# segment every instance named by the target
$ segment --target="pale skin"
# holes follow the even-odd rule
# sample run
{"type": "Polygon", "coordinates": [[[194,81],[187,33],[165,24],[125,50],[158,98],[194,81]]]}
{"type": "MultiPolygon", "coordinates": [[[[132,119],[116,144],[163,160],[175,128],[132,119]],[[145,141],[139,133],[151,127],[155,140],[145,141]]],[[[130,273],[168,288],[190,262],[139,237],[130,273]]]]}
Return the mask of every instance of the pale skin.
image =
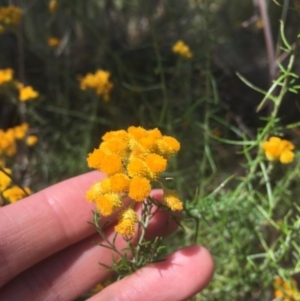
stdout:
{"type": "MultiPolygon", "coordinates": [[[[97,263],[101,262],[110,265],[112,255],[110,250],[95,245],[91,242],[101,240],[94,227],[86,222],[92,221],[92,211],[94,205],[85,201],[85,193],[92,184],[104,177],[99,172],[91,172],[59,183],[18,202],[4,207],[0,209],[0,300],[45,301],[62,301],[73,300],[110,276],[109,272],[97,263]]],[[[187,300],[207,286],[212,277],[214,267],[212,257],[203,246],[193,245],[179,250],[167,257],[165,261],[148,265],[129,276],[110,285],[87,300],[91,301],[106,300],[131,301],[157,301],[170,300],[174,301],[187,300]]],[[[167,215],[162,213],[156,215],[151,224],[147,235],[149,238],[171,233],[176,227],[175,223],[170,226],[167,215]],[[168,231],[163,231],[169,225],[168,231]]],[[[107,237],[113,237],[113,223],[107,229],[107,237]]],[[[121,238],[115,243],[120,250],[125,244],[121,238]]],[[[158,200],[161,196],[162,192],[158,190],[151,192],[158,200]]],[[[109,219],[114,221],[115,217],[109,219]]]]}

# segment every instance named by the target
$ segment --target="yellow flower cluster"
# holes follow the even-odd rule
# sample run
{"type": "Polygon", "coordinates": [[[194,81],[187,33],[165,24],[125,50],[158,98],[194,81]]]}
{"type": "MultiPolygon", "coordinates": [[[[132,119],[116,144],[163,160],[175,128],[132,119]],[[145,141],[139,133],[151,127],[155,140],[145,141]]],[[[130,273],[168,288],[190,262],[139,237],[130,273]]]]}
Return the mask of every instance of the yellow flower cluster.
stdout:
{"type": "Polygon", "coordinates": [[[11,169],[7,168],[3,168],[0,172],[0,199],[2,202],[1,195],[5,198],[5,199],[11,203],[13,203],[23,198],[31,193],[31,190],[27,187],[23,189],[20,187],[16,185],[9,187],[11,183],[11,176],[10,176],[12,172],[11,169]]]}
{"type": "Polygon", "coordinates": [[[110,72],[102,70],[97,70],[95,74],[89,73],[83,78],[82,78],[80,83],[80,87],[82,90],[91,89],[95,90],[95,93],[103,97],[104,101],[109,101],[110,97],[110,93],[113,87],[113,84],[109,81],[110,73],[110,72]]]}
{"type": "MultiPolygon", "coordinates": [[[[38,140],[37,136],[33,135],[28,135],[29,126],[26,122],[6,130],[0,129],[0,172],[0,205],[3,204],[3,198],[10,202],[15,202],[30,193],[30,189],[28,187],[23,189],[17,185],[9,187],[11,180],[3,171],[7,170],[7,174],[11,174],[11,170],[5,167],[9,161],[7,157],[13,157],[17,152],[18,143],[19,144],[21,140],[29,146],[32,146],[36,144],[38,140]]],[[[8,95],[8,99],[14,93],[20,102],[28,101],[38,97],[39,93],[30,86],[25,86],[20,82],[14,79],[14,73],[12,69],[9,68],[0,70],[0,86],[5,86],[3,90],[3,95],[8,95]]]]}
{"type": "Polygon", "coordinates": [[[0,10],[0,23],[2,23],[6,25],[16,25],[20,23],[21,19],[22,11],[19,7],[13,6],[9,6],[5,7],[1,7],[0,10]]]}
{"type": "Polygon", "coordinates": [[[59,46],[61,41],[59,41],[61,40],[53,36],[50,36],[48,39],[48,45],[53,48],[55,48],[59,46]]]}
{"type": "Polygon", "coordinates": [[[13,89],[17,89],[19,94],[19,95],[18,99],[22,102],[33,100],[39,96],[39,93],[30,86],[24,86],[24,84],[16,80],[15,81],[13,76],[14,72],[12,69],[8,68],[6,69],[0,69],[0,86],[9,83],[13,83],[13,89]]]}
{"type": "Polygon", "coordinates": [[[189,46],[185,44],[182,40],[179,40],[173,45],[172,50],[174,53],[179,55],[187,59],[191,59],[193,57],[193,53],[190,50],[189,46]]]}
{"type": "MultiPolygon", "coordinates": [[[[158,129],[146,130],[144,128],[131,126],[126,130],[112,131],[105,134],[102,138],[103,141],[98,148],[88,155],[87,161],[90,168],[96,169],[106,174],[108,177],[99,183],[95,183],[86,194],[87,200],[95,203],[100,213],[105,216],[110,215],[122,207],[124,198],[128,196],[135,202],[142,202],[150,196],[151,183],[159,180],[159,176],[166,170],[168,159],[180,150],[180,143],[174,138],[170,136],[163,136],[158,129]]],[[[134,231],[134,224],[138,221],[136,213],[129,207],[120,214],[118,225],[115,227],[115,231],[123,235],[133,235],[134,231]]],[[[163,203],[172,210],[182,210],[182,204],[177,195],[174,191],[166,190],[163,199],[163,203]]]]}
{"type": "Polygon", "coordinates": [[[11,81],[12,81],[13,77],[13,70],[9,68],[7,69],[1,69],[0,72],[0,85],[2,85],[11,81]]]}
{"type": "Polygon", "coordinates": [[[287,164],[292,162],[294,158],[294,153],[291,151],[295,148],[294,144],[289,141],[281,139],[278,137],[270,137],[270,139],[269,140],[264,142],[262,146],[263,149],[268,160],[272,161],[277,160],[284,164],[287,164]]]}
{"type": "Polygon", "coordinates": [[[22,10],[18,7],[14,6],[9,6],[5,7],[0,7],[0,33],[4,32],[7,27],[12,26],[18,25],[20,23],[22,14],[22,10]]]}
{"type": "Polygon", "coordinates": [[[50,13],[53,13],[57,10],[58,6],[57,0],[50,0],[48,4],[48,9],[50,13]]]}
{"type": "Polygon", "coordinates": [[[11,157],[15,155],[17,150],[17,141],[26,138],[26,144],[30,146],[35,145],[38,139],[35,135],[31,135],[27,136],[27,131],[28,133],[29,125],[26,123],[21,124],[21,125],[10,128],[5,131],[0,129],[0,156],[5,155],[9,157],[11,157]]]}
{"type": "Polygon", "coordinates": [[[35,135],[28,135],[26,139],[26,141],[25,141],[28,146],[32,146],[36,144],[37,144],[38,140],[38,137],[35,135]]]}
{"type": "Polygon", "coordinates": [[[278,277],[279,278],[275,278],[274,283],[275,291],[274,289],[274,294],[275,298],[282,298],[279,300],[284,301],[299,301],[300,299],[300,293],[297,287],[297,284],[295,280],[293,279],[291,279],[290,283],[289,283],[278,277]]]}
{"type": "Polygon", "coordinates": [[[39,93],[30,86],[25,86],[21,84],[19,84],[19,100],[22,102],[30,101],[33,100],[39,96],[39,93]]]}

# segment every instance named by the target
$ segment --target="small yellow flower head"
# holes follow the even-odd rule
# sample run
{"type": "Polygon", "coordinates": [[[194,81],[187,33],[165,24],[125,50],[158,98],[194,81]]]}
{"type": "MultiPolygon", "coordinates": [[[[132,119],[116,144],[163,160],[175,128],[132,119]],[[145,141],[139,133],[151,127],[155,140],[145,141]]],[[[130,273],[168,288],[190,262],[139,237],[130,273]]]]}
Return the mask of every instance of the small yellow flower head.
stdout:
{"type": "Polygon", "coordinates": [[[151,152],[155,151],[156,143],[160,139],[163,137],[158,129],[154,129],[154,130],[149,131],[139,139],[138,140],[139,145],[143,148],[143,150],[147,152],[151,152]]]}
{"type": "Polygon", "coordinates": [[[4,191],[3,194],[4,198],[8,200],[10,203],[14,203],[19,200],[25,197],[26,197],[26,193],[27,195],[31,194],[31,190],[28,187],[24,188],[24,190],[17,186],[14,186],[4,191]]]}
{"type": "Polygon", "coordinates": [[[108,175],[111,175],[122,172],[123,171],[123,167],[121,159],[118,155],[114,154],[112,154],[104,157],[101,163],[100,167],[100,171],[108,175]]]}
{"type": "Polygon", "coordinates": [[[130,126],[128,129],[128,134],[134,138],[134,139],[138,140],[146,134],[147,132],[144,128],[140,127],[138,127],[130,126]]]}
{"type": "Polygon", "coordinates": [[[168,136],[164,136],[162,139],[157,142],[157,147],[160,154],[164,157],[168,158],[172,156],[177,152],[180,150],[180,144],[175,138],[168,136]]]}
{"type": "Polygon", "coordinates": [[[161,173],[166,170],[167,164],[167,160],[161,156],[156,154],[150,154],[146,157],[145,161],[150,170],[154,173],[157,174],[161,173]]]}
{"type": "Polygon", "coordinates": [[[14,71],[12,69],[8,68],[9,69],[4,69],[0,70],[0,85],[2,85],[8,82],[12,81],[13,77],[13,75],[14,71]]]}
{"type": "Polygon", "coordinates": [[[139,158],[133,157],[132,158],[131,157],[127,166],[127,171],[129,176],[132,177],[139,176],[141,177],[146,176],[148,175],[150,171],[145,162],[139,158]]]}
{"type": "Polygon", "coordinates": [[[14,155],[15,155],[17,148],[16,149],[15,133],[13,128],[11,128],[5,131],[1,130],[0,131],[0,154],[4,154],[10,157],[11,157],[14,155]]]}
{"type": "Polygon", "coordinates": [[[173,211],[180,211],[183,209],[183,205],[181,201],[179,199],[178,195],[175,191],[169,190],[165,190],[164,193],[163,198],[163,202],[173,211]]]}
{"type": "Polygon", "coordinates": [[[105,178],[103,181],[96,183],[93,185],[91,187],[87,192],[86,195],[86,199],[91,202],[96,202],[98,197],[101,195],[111,193],[112,191],[111,186],[111,182],[110,178],[105,178]]]}
{"type": "Polygon", "coordinates": [[[11,169],[7,168],[4,168],[4,173],[1,169],[0,172],[0,193],[2,192],[10,185],[11,181],[11,177],[8,175],[11,175],[11,169]]]}
{"type": "Polygon", "coordinates": [[[135,177],[130,181],[129,190],[129,194],[128,192],[129,197],[138,202],[141,202],[150,195],[151,187],[150,181],[148,179],[141,177],[135,177]]]}
{"type": "Polygon", "coordinates": [[[275,286],[274,294],[275,298],[282,298],[279,300],[288,301],[300,300],[300,293],[298,289],[296,281],[293,279],[289,280],[291,281],[289,282],[284,281],[282,278],[277,277],[274,281],[274,288],[275,286]]]}
{"type": "Polygon", "coordinates": [[[22,11],[19,7],[13,6],[8,6],[6,7],[0,7],[0,24],[4,25],[5,26],[13,26],[18,25],[21,21],[22,11]]]}
{"type": "Polygon", "coordinates": [[[110,181],[111,187],[112,190],[118,193],[123,193],[129,190],[129,183],[130,181],[128,176],[122,173],[118,173],[110,177],[110,181]]]}
{"type": "Polygon", "coordinates": [[[260,29],[264,28],[264,22],[260,19],[256,21],[255,24],[256,28],[260,29]]]}
{"type": "Polygon", "coordinates": [[[90,202],[96,202],[97,198],[102,194],[102,187],[101,187],[103,182],[101,182],[93,184],[90,188],[86,193],[86,199],[90,202]]]}
{"type": "Polygon", "coordinates": [[[147,149],[145,149],[139,144],[135,141],[133,145],[132,139],[131,142],[130,142],[132,146],[131,147],[131,155],[129,159],[130,160],[132,160],[134,158],[140,159],[144,161],[146,156],[150,153],[147,149]]]}
{"type": "Polygon", "coordinates": [[[14,144],[12,144],[8,147],[5,149],[5,154],[9,157],[14,157],[12,156],[16,155],[17,151],[17,146],[14,142],[14,144]]]}
{"type": "Polygon", "coordinates": [[[14,134],[15,139],[19,140],[23,139],[26,135],[28,131],[29,127],[29,124],[28,123],[24,123],[18,126],[16,126],[13,128],[14,134]]]}
{"type": "Polygon", "coordinates": [[[121,157],[124,157],[126,154],[128,147],[127,142],[119,139],[112,139],[106,142],[102,142],[100,148],[104,153],[109,154],[115,154],[121,157]]]}
{"type": "Polygon", "coordinates": [[[51,14],[55,12],[57,10],[58,6],[57,0],[50,0],[48,5],[48,9],[51,14]]]}
{"type": "Polygon", "coordinates": [[[80,89],[84,90],[89,89],[94,89],[96,94],[102,96],[104,101],[109,101],[110,97],[110,93],[113,87],[113,84],[109,81],[110,73],[110,72],[102,70],[97,70],[95,74],[91,74],[91,73],[87,74],[84,78],[81,79],[80,84],[80,89]]]}
{"type": "Polygon", "coordinates": [[[292,162],[294,158],[294,153],[291,151],[296,147],[289,141],[280,139],[279,137],[271,137],[269,140],[264,142],[262,146],[263,149],[268,160],[272,161],[277,160],[284,164],[287,164],[292,162]]]}
{"type": "Polygon", "coordinates": [[[35,135],[31,135],[26,138],[26,143],[28,146],[32,146],[36,144],[37,144],[38,140],[38,137],[35,135]]]}
{"type": "Polygon", "coordinates": [[[25,86],[19,89],[19,100],[23,102],[32,100],[38,97],[39,95],[40,94],[36,91],[30,86],[25,86]]]}
{"type": "Polygon", "coordinates": [[[133,209],[129,208],[128,208],[121,213],[118,224],[115,227],[115,231],[120,234],[122,235],[131,236],[134,234],[134,224],[138,222],[138,218],[136,213],[133,209]]]}
{"type": "Polygon", "coordinates": [[[61,41],[59,41],[61,40],[55,37],[52,36],[48,38],[48,45],[51,47],[55,48],[59,46],[61,41]]]}
{"type": "Polygon", "coordinates": [[[121,141],[127,141],[128,139],[128,133],[124,130],[120,130],[116,131],[110,131],[103,135],[102,140],[105,141],[113,140],[117,139],[121,141]]]}
{"type": "Polygon", "coordinates": [[[94,151],[88,155],[87,161],[90,168],[94,168],[95,169],[100,170],[100,167],[102,162],[106,155],[105,154],[102,150],[98,149],[94,149],[94,151]]]}
{"type": "Polygon", "coordinates": [[[174,53],[179,55],[187,59],[191,59],[193,57],[193,53],[190,50],[189,46],[185,44],[182,40],[179,40],[173,45],[172,50],[174,53]]]}
{"type": "Polygon", "coordinates": [[[294,160],[294,156],[295,156],[293,152],[288,150],[285,151],[281,153],[283,154],[281,154],[279,159],[281,163],[285,164],[289,164],[290,163],[294,160]]]}
{"type": "Polygon", "coordinates": [[[106,178],[100,183],[101,193],[102,194],[104,194],[112,192],[111,183],[111,178],[106,178]]]}
{"type": "Polygon", "coordinates": [[[122,206],[122,202],[120,197],[119,194],[115,193],[109,193],[107,194],[99,195],[97,199],[96,200],[96,204],[97,208],[103,216],[108,216],[115,212],[116,210],[122,206]]]}

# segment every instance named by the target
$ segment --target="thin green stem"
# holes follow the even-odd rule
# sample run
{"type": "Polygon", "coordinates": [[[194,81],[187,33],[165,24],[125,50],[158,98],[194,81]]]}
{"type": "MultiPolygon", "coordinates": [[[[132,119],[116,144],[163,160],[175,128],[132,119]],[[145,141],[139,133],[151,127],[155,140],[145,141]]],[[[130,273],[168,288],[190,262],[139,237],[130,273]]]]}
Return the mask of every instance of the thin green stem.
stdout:
{"type": "MultiPolygon", "coordinates": [[[[156,70],[157,72],[160,76],[160,86],[163,96],[163,102],[160,115],[158,122],[160,126],[164,124],[169,105],[169,100],[168,96],[166,83],[165,74],[162,62],[162,58],[159,49],[158,45],[155,31],[153,22],[151,19],[150,26],[153,44],[154,49],[157,63],[156,70]]],[[[166,123],[169,124],[171,123],[166,123]]]]}

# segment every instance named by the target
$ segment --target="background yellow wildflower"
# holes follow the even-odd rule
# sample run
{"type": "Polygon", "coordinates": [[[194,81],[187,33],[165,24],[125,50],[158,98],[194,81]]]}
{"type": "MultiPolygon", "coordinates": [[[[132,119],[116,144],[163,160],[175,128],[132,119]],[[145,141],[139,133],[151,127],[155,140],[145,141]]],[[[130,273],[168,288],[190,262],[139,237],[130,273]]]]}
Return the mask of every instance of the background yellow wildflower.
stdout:
{"type": "Polygon", "coordinates": [[[26,187],[23,189],[18,186],[14,186],[10,188],[5,190],[3,193],[3,195],[10,203],[14,203],[19,200],[31,194],[31,190],[27,187],[26,187]]]}
{"type": "Polygon", "coordinates": [[[22,14],[22,10],[18,7],[14,6],[9,6],[5,7],[0,7],[0,25],[1,23],[7,26],[12,26],[17,25],[20,23],[22,14]]]}
{"type": "Polygon", "coordinates": [[[84,78],[81,79],[80,83],[80,87],[82,90],[91,89],[95,90],[95,94],[102,96],[104,101],[109,101],[110,97],[110,93],[114,85],[110,82],[109,78],[110,76],[110,72],[102,70],[97,70],[95,74],[91,74],[91,73],[87,74],[84,78]]]}
{"type": "Polygon", "coordinates": [[[292,143],[286,140],[283,140],[278,137],[270,137],[270,139],[269,140],[264,142],[262,146],[263,149],[268,160],[272,161],[274,160],[278,160],[282,163],[285,164],[290,163],[292,162],[294,158],[294,154],[292,151],[295,147],[292,143]]]}
{"type": "Polygon", "coordinates": [[[19,99],[21,102],[30,101],[38,97],[39,95],[40,94],[36,91],[30,86],[24,86],[19,89],[19,99]]]}
{"type": "Polygon", "coordinates": [[[57,0],[50,0],[48,5],[48,9],[50,13],[54,13],[57,9],[58,8],[58,4],[57,0]]]}
{"type": "Polygon", "coordinates": [[[274,289],[275,287],[274,293],[274,297],[277,298],[281,298],[282,301],[296,301],[300,300],[300,293],[298,289],[296,281],[292,278],[289,283],[281,278],[277,277],[274,281],[274,289]]]}
{"type": "Polygon", "coordinates": [[[134,226],[138,219],[136,212],[133,209],[129,208],[125,210],[120,214],[120,215],[118,224],[115,227],[115,231],[120,234],[122,235],[131,236],[134,234],[134,226]]]}
{"type": "Polygon", "coordinates": [[[28,146],[32,146],[36,144],[38,141],[38,137],[35,135],[29,135],[26,139],[26,143],[28,146]]]}
{"type": "Polygon", "coordinates": [[[9,82],[13,79],[13,75],[14,71],[12,69],[8,68],[9,69],[4,69],[0,70],[0,85],[4,84],[5,83],[9,82]]]}
{"type": "Polygon", "coordinates": [[[10,185],[11,181],[11,169],[7,168],[3,168],[3,170],[0,170],[0,193],[2,192],[10,185]]]}
{"type": "Polygon", "coordinates": [[[27,123],[22,123],[21,125],[17,126],[16,126],[13,128],[12,128],[15,139],[19,139],[19,140],[24,138],[25,137],[27,133],[29,128],[29,124],[27,123]]]}
{"type": "Polygon", "coordinates": [[[48,38],[48,44],[49,46],[54,48],[59,46],[61,41],[56,37],[51,36],[51,37],[48,38]]]}
{"type": "Polygon", "coordinates": [[[175,53],[187,59],[191,59],[193,57],[193,53],[190,51],[189,46],[185,44],[182,40],[179,40],[173,45],[172,50],[175,53]]]}

